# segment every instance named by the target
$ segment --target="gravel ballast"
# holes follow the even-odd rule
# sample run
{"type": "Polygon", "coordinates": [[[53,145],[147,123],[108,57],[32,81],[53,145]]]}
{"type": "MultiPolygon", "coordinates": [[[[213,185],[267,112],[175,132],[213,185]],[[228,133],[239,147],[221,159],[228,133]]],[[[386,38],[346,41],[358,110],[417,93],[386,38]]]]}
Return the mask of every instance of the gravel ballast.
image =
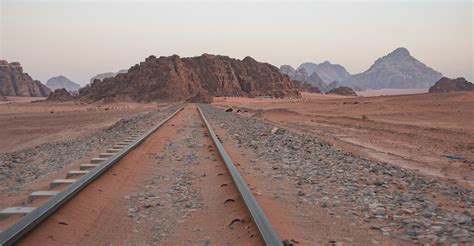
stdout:
{"type": "Polygon", "coordinates": [[[207,105],[201,105],[202,108],[212,124],[222,128],[232,135],[242,148],[253,149],[257,156],[270,165],[272,172],[267,174],[269,179],[290,179],[294,181],[295,193],[313,205],[331,211],[338,210],[356,223],[367,223],[372,230],[376,230],[387,236],[409,240],[415,243],[435,242],[444,244],[451,243],[460,243],[471,244],[474,240],[474,194],[472,190],[460,188],[446,181],[423,175],[389,164],[366,160],[340,150],[322,141],[313,135],[294,133],[253,117],[246,117],[207,105]]]}
{"type": "Polygon", "coordinates": [[[169,115],[176,110],[181,105],[174,105],[151,112],[123,119],[108,127],[99,131],[83,137],[61,141],[45,143],[32,148],[25,149],[20,151],[6,153],[0,156],[0,192],[11,192],[19,190],[36,180],[50,173],[66,167],[75,163],[81,158],[91,154],[104,147],[111,146],[118,141],[123,140],[129,136],[142,130],[147,130],[169,115]]]}

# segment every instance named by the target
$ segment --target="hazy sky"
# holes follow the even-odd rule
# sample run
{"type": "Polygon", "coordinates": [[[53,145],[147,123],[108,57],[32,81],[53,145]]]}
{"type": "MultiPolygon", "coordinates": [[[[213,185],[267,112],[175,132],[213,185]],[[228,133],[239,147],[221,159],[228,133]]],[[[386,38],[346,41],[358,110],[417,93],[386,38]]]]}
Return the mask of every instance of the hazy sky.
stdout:
{"type": "Polygon", "coordinates": [[[363,72],[378,58],[398,47],[407,47],[412,55],[429,66],[449,77],[462,76],[474,81],[473,51],[473,15],[474,9],[472,1],[370,2],[353,1],[313,2],[238,2],[212,3],[186,2],[76,1],[48,2],[42,1],[0,0],[1,27],[0,32],[0,59],[22,62],[25,72],[44,83],[52,76],[64,75],[84,86],[95,74],[127,68],[142,61],[149,55],[164,56],[177,54],[183,57],[199,55],[203,53],[220,54],[242,59],[247,56],[278,66],[285,64],[296,66],[305,61],[320,63],[326,60],[343,65],[351,73],[363,72]]]}

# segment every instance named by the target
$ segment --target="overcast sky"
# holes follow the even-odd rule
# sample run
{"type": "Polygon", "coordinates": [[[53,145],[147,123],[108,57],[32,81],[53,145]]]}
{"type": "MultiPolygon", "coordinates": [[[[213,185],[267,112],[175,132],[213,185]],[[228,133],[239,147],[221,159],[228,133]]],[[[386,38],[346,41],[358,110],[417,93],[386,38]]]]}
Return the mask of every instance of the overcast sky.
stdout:
{"type": "Polygon", "coordinates": [[[338,1],[328,2],[268,2],[252,3],[248,2],[218,3],[180,2],[176,3],[147,1],[139,3],[128,1],[67,1],[57,2],[10,0],[1,0],[0,58],[10,62],[19,61],[30,75],[44,83],[52,76],[63,75],[83,85],[89,82],[89,78],[99,73],[121,70],[140,62],[150,55],[163,56],[177,54],[183,57],[199,55],[203,53],[219,54],[241,59],[247,56],[278,66],[285,64],[295,66],[307,61],[318,63],[328,60],[342,65],[351,73],[362,73],[378,58],[399,47],[406,47],[414,57],[448,77],[464,77],[473,82],[473,15],[474,9],[472,1],[416,2],[401,1],[380,3],[355,1],[349,2],[338,1]]]}

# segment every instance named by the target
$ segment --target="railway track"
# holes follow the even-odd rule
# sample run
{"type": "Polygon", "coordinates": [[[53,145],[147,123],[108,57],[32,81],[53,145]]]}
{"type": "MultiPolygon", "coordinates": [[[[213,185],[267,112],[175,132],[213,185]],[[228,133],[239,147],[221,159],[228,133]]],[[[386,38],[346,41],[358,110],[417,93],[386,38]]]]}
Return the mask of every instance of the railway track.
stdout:
{"type": "MultiPolygon", "coordinates": [[[[51,182],[51,190],[40,191],[34,192],[30,195],[29,202],[39,197],[47,197],[46,201],[37,207],[16,207],[8,208],[0,212],[0,216],[5,216],[19,214],[26,214],[18,220],[4,231],[0,233],[0,245],[13,245],[34,229],[41,226],[41,223],[95,180],[99,179],[101,175],[143,142],[151,135],[180,112],[186,105],[182,105],[181,107],[150,130],[140,135],[134,135],[116,145],[105,153],[99,155],[98,158],[93,158],[90,163],[81,165],[80,170],[73,170],[68,173],[65,179],[59,179],[51,182]],[[55,189],[56,186],[66,187],[61,190],[55,189]],[[80,176],[80,178],[74,179],[70,178],[80,176]]],[[[253,195],[231,159],[216,135],[201,109],[197,107],[200,116],[206,127],[210,137],[227,169],[240,196],[262,239],[266,245],[283,245],[283,243],[269,222],[262,209],[253,195]]]]}

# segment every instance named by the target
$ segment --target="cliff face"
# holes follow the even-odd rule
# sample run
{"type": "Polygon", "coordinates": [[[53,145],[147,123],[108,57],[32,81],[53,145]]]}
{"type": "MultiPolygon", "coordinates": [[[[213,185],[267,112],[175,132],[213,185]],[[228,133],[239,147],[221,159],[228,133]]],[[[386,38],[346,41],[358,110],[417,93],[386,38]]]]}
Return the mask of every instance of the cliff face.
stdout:
{"type": "Polygon", "coordinates": [[[279,73],[278,68],[266,63],[260,63],[249,57],[242,60],[233,59],[225,56],[218,56],[205,54],[198,57],[182,58],[178,56],[162,57],[149,56],[145,61],[130,68],[127,73],[119,74],[112,78],[107,78],[101,81],[96,80],[91,85],[81,89],[79,95],[81,99],[94,101],[101,100],[122,100],[145,101],[174,100],[186,100],[201,94],[212,96],[233,96],[254,97],[258,96],[285,97],[296,97],[300,96],[289,77],[279,73]]]}
{"type": "Polygon", "coordinates": [[[33,80],[27,73],[23,73],[23,70],[20,63],[16,62],[10,63],[4,60],[0,60],[0,92],[5,96],[21,96],[42,97],[48,96],[51,90],[44,85],[39,81],[33,80]]]}

